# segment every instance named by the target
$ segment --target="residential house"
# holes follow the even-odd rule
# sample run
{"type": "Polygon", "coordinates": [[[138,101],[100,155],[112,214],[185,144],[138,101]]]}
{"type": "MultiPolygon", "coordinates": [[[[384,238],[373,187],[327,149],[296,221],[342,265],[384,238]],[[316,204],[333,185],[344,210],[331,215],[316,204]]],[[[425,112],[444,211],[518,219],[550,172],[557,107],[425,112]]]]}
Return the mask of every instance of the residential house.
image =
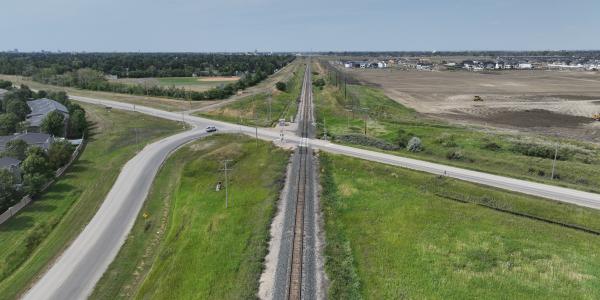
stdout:
{"type": "Polygon", "coordinates": [[[533,67],[531,63],[519,63],[517,66],[518,69],[533,69],[533,67]]]}
{"type": "Polygon", "coordinates": [[[3,157],[1,158],[0,159],[0,169],[4,169],[9,171],[13,176],[15,180],[16,183],[21,183],[22,179],[22,176],[20,167],[21,161],[15,158],[11,157],[3,157]]]}
{"type": "Polygon", "coordinates": [[[20,133],[8,136],[0,136],[0,152],[5,151],[7,143],[13,140],[20,139],[24,141],[30,146],[36,146],[41,148],[47,151],[54,140],[53,136],[43,133],[20,133]]]}
{"type": "Polygon", "coordinates": [[[27,102],[27,103],[31,110],[31,112],[27,117],[26,121],[28,122],[28,131],[35,132],[41,132],[41,126],[44,119],[52,112],[57,111],[64,115],[64,127],[63,136],[66,135],[67,126],[69,117],[69,113],[67,108],[59,102],[49,99],[44,98],[42,99],[32,100],[27,102]]]}

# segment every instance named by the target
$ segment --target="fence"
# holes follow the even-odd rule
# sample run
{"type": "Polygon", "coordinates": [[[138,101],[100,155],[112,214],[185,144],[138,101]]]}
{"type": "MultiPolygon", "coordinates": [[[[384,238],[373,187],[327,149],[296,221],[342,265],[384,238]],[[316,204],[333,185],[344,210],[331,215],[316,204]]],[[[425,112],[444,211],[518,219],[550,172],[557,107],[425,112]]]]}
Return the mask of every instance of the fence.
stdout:
{"type": "MultiPolygon", "coordinates": [[[[71,164],[77,159],[84,148],[86,143],[85,136],[81,143],[77,146],[72,155],[71,158],[67,164],[59,169],[55,173],[55,177],[47,183],[41,190],[41,192],[45,191],[48,188],[60,177],[61,177],[71,164]]],[[[8,208],[3,214],[0,214],[0,225],[8,220],[26,206],[32,201],[32,197],[26,194],[19,202],[13,206],[8,208]]]]}

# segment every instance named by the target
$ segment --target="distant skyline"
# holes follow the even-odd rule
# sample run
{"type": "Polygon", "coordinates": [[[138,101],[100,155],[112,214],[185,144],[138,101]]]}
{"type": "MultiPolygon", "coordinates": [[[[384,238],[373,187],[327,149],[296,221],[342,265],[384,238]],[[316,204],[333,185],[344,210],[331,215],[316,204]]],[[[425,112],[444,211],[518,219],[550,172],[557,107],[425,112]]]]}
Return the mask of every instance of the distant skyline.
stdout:
{"type": "Polygon", "coordinates": [[[441,1],[437,0],[408,1],[378,0],[365,1],[347,0],[306,0],[299,2],[268,0],[223,0],[219,1],[191,0],[159,0],[153,1],[127,0],[20,0],[4,2],[0,15],[0,27],[3,33],[0,42],[0,50],[38,51],[159,52],[242,52],[258,50],[262,52],[331,51],[436,51],[489,50],[600,50],[600,1],[588,0],[557,1],[549,0],[506,0],[502,1],[474,0],[441,1]]]}

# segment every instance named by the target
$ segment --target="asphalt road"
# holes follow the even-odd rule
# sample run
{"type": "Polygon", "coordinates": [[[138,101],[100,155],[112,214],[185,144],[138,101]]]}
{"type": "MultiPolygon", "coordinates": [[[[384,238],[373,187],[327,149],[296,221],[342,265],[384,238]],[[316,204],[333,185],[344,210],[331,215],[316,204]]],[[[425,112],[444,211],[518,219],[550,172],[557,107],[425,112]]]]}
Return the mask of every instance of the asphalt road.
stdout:
{"type": "MultiPolygon", "coordinates": [[[[183,112],[168,112],[157,109],[107,100],[72,96],[74,100],[111,107],[115,109],[132,110],[162,118],[185,122],[194,126],[192,130],[169,137],[149,145],[125,165],[116,182],[97,213],[92,220],[56,262],[25,295],[24,299],[81,299],[87,297],[118,252],[133,224],[145,199],[157,171],[170,152],[185,143],[204,136],[203,127],[209,124],[217,126],[221,131],[238,132],[254,136],[256,128],[243,126],[187,115],[183,112]]],[[[325,141],[310,138],[304,140],[297,136],[286,136],[286,142],[296,144],[304,143],[315,149],[412,169],[455,178],[467,181],[596,209],[600,209],[600,195],[576,190],[521,180],[453,167],[330,143],[325,141]]],[[[265,140],[275,141],[279,140],[279,132],[271,129],[258,129],[258,137],[265,140]]]]}

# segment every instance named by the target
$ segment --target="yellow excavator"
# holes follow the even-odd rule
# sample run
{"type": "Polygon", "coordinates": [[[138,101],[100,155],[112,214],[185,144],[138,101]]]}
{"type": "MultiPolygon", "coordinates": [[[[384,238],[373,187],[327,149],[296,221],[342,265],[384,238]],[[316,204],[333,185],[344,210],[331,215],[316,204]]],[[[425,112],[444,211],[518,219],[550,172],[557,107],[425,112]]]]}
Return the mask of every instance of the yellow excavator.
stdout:
{"type": "Polygon", "coordinates": [[[597,121],[600,121],[600,113],[597,113],[593,115],[592,118],[597,121]]]}

